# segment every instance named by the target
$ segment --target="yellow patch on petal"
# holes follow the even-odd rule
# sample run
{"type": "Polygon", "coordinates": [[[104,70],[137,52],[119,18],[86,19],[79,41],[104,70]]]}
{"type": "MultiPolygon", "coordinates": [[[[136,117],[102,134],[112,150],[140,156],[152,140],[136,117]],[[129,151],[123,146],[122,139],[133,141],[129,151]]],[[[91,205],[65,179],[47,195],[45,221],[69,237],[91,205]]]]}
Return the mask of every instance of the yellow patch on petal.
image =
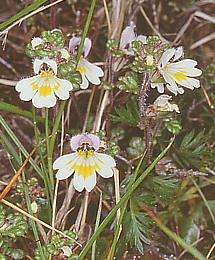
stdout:
{"type": "Polygon", "coordinates": [[[177,81],[182,82],[182,81],[187,79],[187,75],[186,77],[183,73],[185,72],[184,71],[179,71],[175,73],[174,72],[173,76],[177,81]]]}
{"type": "Polygon", "coordinates": [[[100,169],[100,168],[97,164],[93,165],[79,165],[75,164],[69,169],[72,170],[77,170],[79,176],[83,176],[84,180],[85,179],[89,176],[91,176],[96,169],[100,169]]]}
{"type": "Polygon", "coordinates": [[[47,86],[43,85],[41,87],[40,85],[39,91],[39,95],[44,97],[50,95],[51,95],[52,91],[52,87],[51,89],[50,85],[45,85],[47,86]]]}
{"type": "MultiPolygon", "coordinates": [[[[76,170],[79,176],[83,176],[84,180],[85,179],[93,174],[93,171],[96,171],[98,168],[99,170],[101,169],[98,164],[92,164],[92,160],[91,162],[91,166],[90,164],[87,164],[87,160],[88,161],[94,156],[94,151],[91,150],[87,151],[80,150],[78,153],[78,157],[79,155],[83,161],[84,164],[80,164],[74,163],[70,168],[71,172],[72,170],[76,170]]],[[[73,160],[71,160],[65,165],[67,165],[71,164],[73,160]]]]}
{"type": "MultiPolygon", "coordinates": [[[[51,71],[42,71],[39,75],[40,78],[41,76],[41,81],[46,84],[43,85],[39,84],[36,82],[31,83],[32,89],[35,90],[39,90],[39,96],[41,96],[45,97],[51,95],[52,91],[55,90],[57,91],[60,86],[61,85],[57,82],[56,81],[54,86],[51,86],[48,82],[54,78],[54,73],[51,71]]],[[[40,81],[39,82],[40,84],[40,81]]]]}
{"type": "Polygon", "coordinates": [[[85,67],[77,67],[76,70],[78,71],[82,74],[87,72],[89,70],[85,67]]]}

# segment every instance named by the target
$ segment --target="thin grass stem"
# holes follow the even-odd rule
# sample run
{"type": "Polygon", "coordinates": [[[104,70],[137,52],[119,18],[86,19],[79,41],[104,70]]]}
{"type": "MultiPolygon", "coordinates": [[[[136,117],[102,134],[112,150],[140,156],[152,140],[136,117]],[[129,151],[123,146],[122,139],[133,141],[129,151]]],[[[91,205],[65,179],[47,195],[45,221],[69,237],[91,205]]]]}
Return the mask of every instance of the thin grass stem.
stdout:
{"type": "MultiPolygon", "coordinates": [[[[49,179],[51,186],[52,190],[54,187],[54,179],[52,165],[52,154],[53,150],[52,152],[50,148],[50,142],[51,142],[48,138],[46,142],[47,151],[48,161],[48,165],[49,179]]],[[[47,138],[49,135],[49,112],[47,107],[45,110],[45,134],[47,138]]]]}
{"type": "Polygon", "coordinates": [[[215,217],[211,208],[208,202],[200,188],[196,182],[192,177],[191,179],[197,190],[202,198],[205,205],[208,210],[214,225],[215,225],[215,217]]]}

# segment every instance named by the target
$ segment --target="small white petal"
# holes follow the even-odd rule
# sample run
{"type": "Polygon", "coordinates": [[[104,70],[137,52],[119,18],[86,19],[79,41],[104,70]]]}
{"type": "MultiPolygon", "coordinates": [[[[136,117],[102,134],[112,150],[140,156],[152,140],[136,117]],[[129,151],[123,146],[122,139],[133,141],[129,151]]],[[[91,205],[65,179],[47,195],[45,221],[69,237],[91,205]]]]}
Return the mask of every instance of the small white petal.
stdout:
{"type": "Polygon", "coordinates": [[[34,77],[23,79],[18,82],[15,88],[17,90],[15,91],[21,92],[20,95],[20,99],[26,101],[28,101],[32,99],[37,90],[33,90],[31,84],[35,82],[38,78],[38,76],[34,76],[34,77]]]}
{"type": "Polygon", "coordinates": [[[153,105],[158,106],[165,106],[168,102],[168,101],[172,99],[172,97],[168,95],[167,95],[163,94],[165,95],[161,95],[154,101],[153,105]]]}
{"type": "Polygon", "coordinates": [[[176,95],[178,94],[178,87],[176,86],[167,84],[166,86],[168,90],[176,95]]]}
{"type": "Polygon", "coordinates": [[[40,70],[42,64],[44,63],[48,65],[53,71],[56,76],[57,72],[57,63],[53,60],[52,60],[47,57],[45,57],[42,59],[41,60],[36,58],[33,63],[33,67],[35,74],[38,74],[40,70]]]}
{"type": "Polygon", "coordinates": [[[85,74],[81,74],[82,78],[82,83],[80,84],[80,88],[83,89],[87,89],[89,85],[89,81],[87,79],[85,74]]]}
{"type": "Polygon", "coordinates": [[[92,43],[92,42],[89,38],[85,38],[83,49],[84,57],[86,58],[88,55],[91,49],[92,43]]]}
{"type": "Polygon", "coordinates": [[[73,252],[71,248],[68,246],[61,246],[61,250],[63,251],[63,255],[69,257],[71,256],[73,252]]]}
{"type": "Polygon", "coordinates": [[[57,79],[57,81],[60,85],[60,86],[57,90],[55,89],[54,91],[57,96],[62,100],[65,100],[69,98],[70,97],[69,90],[70,92],[73,88],[72,83],[70,81],[62,79],[57,79]]]}
{"type": "Polygon", "coordinates": [[[176,80],[177,83],[183,86],[193,90],[195,88],[199,88],[200,86],[200,81],[194,78],[186,78],[188,79],[179,82],[176,80]]]}
{"type": "Polygon", "coordinates": [[[169,76],[167,73],[164,73],[163,76],[166,82],[170,85],[176,89],[178,88],[177,83],[176,85],[175,79],[174,81],[172,75],[169,76]]]}
{"type": "Polygon", "coordinates": [[[67,49],[64,48],[60,50],[61,56],[61,58],[68,60],[70,57],[70,55],[67,49]]]}
{"type": "Polygon", "coordinates": [[[114,167],[116,166],[116,162],[115,162],[114,158],[113,158],[109,155],[101,153],[99,153],[95,152],[96,159],[97,159],[102,162],[101,163],[100,165],[106,165],[108,167],[114,167]]]}
{"type": "Polygon", "coordinates": [[[166,67],[165,66],[168,62],[174,55],[175,53],[175,49],[173,48],[169,49],[167,49],[163,54],[161,58],[162,67],[166,67]]]}
{"type": "Polygon", "coordinates": [[[170,65],[173,68],[179,71],[183,71],[183,74],[187,76],[193,76],[191,77],[199,76],[203,73],[202,72],[200,69],[196,68],[194,68],[197,64],[197,62],[193,60],[189,59],[186,59],[182,60],[178,62],[176,62],[170,65]]]}
{"type": "Polygon", "coordinates": [[[157,89],[159,93],[163,93],[164,91],[164,84],[162,83],[153,83],[152,81],[151,86],[151,88],[157,88],[157,89]]]}
{"type": "Polygon", "coordinates": [[[55,160],[53,164],[53,168],[54,170],[64,168],[70,161],[75,160],[76,156],[76,153],[69,153],[71,154],[67,154],[59,157],[55,160]]]}
{"type": "Polygon", "coordinates": [[[179,94],[183,94],[184,93],[184,89],[182,87],[178,87],[178,92],[179,94]]]}
{"type": "Polygon", "coordinates": [[[85,68],[86,71],[82,74],[85,74],[89,82],[91,82],[91,83],[96,85],[100,84],[100,80],[99,77],[102,77],[104,74],[103,70],[99,67],[94,64],[87,61],[87,60],[84,59],[80,62],[78,63],[80,64],[79,66],[83,68],[85,68]]]}
{"type": "Polygon", "coordinates": [[[35,74],[38,74],[40,70],[41,65],[43,64],[43,60],[38,59],[36,58],[33,62],[33,69],[35,74]]]}
{"type": "Polygon", "coordinates": [[[182,56],[184,52],[183,51],[183,47],[181,46],[177,48],[176,48],[174,57],[173,61],[175,61],[182,57],[182,56]]]}
{"type": "Polygon", "coordinates": [[[104,167],[100,169],[97,169],[98,174],[104,178],[109,178],[113,176],[113,169],[108,167],[104,167]]]}
{"type": "Polygon", "coordinates": [[[32,100],[33,105],[38,108],[40,108],[44,107],[49,108],[55,106],[56,102],[56,98],[53,92],[53,90],[51,94],[51,95],[44,96],[40,96],[38,91],[34,96],[32,100]]]}
{"type": "Polygon", "coordinates": [[[83,176],[81,175],[79,176],[76,170],[74,176],[74,182],[73,180],[74,186],[74,187],[77,191],[82,192],[85,186],[85,182],[83,176]]]}
{"type": "Polygon", "coordinates": [[[48,58],[49,57],[44,57],[43,62],[44,63],[46,63],[53,71],[56,76],[57,74],[57,65],[56,61],[53,60],[48,58]]]}
{"type": "Polygon", "coordinates": [[[94,170],[92,174],[92,175],[87,177],[85,181],[85,187],[88,192],[89,192],[95,187],[96,183],[96,174],[94,170]]]}
{"type": "Polygon", "coordinates": [[[131,47],[130,45],[132,41],[134,41],[136,38],[136,36],[134,32],[134,28],[137,27],[133,24],[130,25],[132,26],[128,26],[122,31],[119,47],[122,49],[131,47]]]}
{"type": "Polygon", "coordinates": [[[72,52],[76,49],[74,48],[79,45],[81,41],[81,37],[72,37],[69,41],[69,51],[72,52]]]}
{"type": "Polygon", "coordinates": [[[58,180],[63,180],[68,178],[74,173],[74,169],[72,170],[71,170],[68,168],[61,168],[63,169],[59,169],[57,172],[56,177],[58,180]]]}

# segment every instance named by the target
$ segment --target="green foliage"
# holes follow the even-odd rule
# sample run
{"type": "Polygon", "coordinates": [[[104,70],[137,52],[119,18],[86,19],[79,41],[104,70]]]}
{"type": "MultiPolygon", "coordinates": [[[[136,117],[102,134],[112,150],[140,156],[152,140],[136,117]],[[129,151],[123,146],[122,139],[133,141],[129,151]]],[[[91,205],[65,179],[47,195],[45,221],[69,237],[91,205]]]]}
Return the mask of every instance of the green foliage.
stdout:
{"type": "Polygon", "coordinates": [[[0,260],[8,259],[8,257],[11,257],[13,259],[23,259],[24,255],[24,251],[20,249],[14,248],[14,244],[12,240],[11,239],[3,238],[0,242],[0,250],[4,251],[2,252],[4,253],[0,253],[0,260]]]}
{"type": "Polygon", "coordinates": [[[76,71],[76,62],[75,58],[71,56],[67,47],[64,47],[66,38],[64,34],[61,31],[55,30],[51,31],[42,31],[41,36],[36,38],[37,40],[38,38],[38,42],[35,47],[31,42],[26,47],[25,52],[28,57],[33,58],[37,58],[41,59],[45,57],[49,57],[50,58],[55,59],[59,66],[58,67],[58,72],[59,76],[70,81],[73,85],[74,90],[75,89],[79,89],[81,84],[82,80],[80,73],[81,72],[76,71]],[[66,56],[64,57],[61,51],[66,52],[66,56]]]}
{"type": "Polygon", "coordinates": [[[182,128],[182,127],[179,121],[175,119],[171,119],[169,120],[165,120],[165,126],[169,132],[175,135],[178,135],[180,132],[182,128]]]}
{"type": "Polygon", "coordinates": [[[34,57],[41,58],[42,58],[46,56],[51,58],[52,57],[59,54],[59,50],[63,47],[65,42],[65,38],[62,32],[55,30],[57,31],[43,31],[39,39],[41,39],[41,43],[35,46],[31,43],[29,43],[26,47],[25,51],[26,55],[30,57],[31,58],[36,58],[34,57]]]}
{"type": "Polygon", "coordinates": [[[120,147],[119,147],[117,142],[113,140],[114,141],[108,141],[107,143],[107,147],[105,151],[105,153],[110,154],[108,155],[114,156],[118,154],[119,154],[120,150],[120,147]]]}
{"type": "Polygon", "coordinates": [[[178,188],[179,188],[177,184],[178,180],[173,177],[172,175],[167,175],[169,176],[155,176],[149,177],[147,181],[144,186],[148,189],[149,194],[153,194],[154,195],[150,195],[154,197],[154,202],[164,205],[171,201],[175,198],[175,193],[178,188]]]}
{"type": "Polygon", "coordinates": [[[110,120],[114,122],[117,122],[124,123],[131,126],[137,126],[140,121],[140,114],[136,98],[135,97],[131,97],[126,104],[115,108],[116,115],[110,115],[110,120]]]}
{"type": "MultiPolygon", "coordinates": [[[[55,256],[60,259],[62,258],[63,259],[73,260],[78,259],[78,255],[73,253],[72,250],[75,244],[73,240],[67,238],[62,236],[63,235],[56,234],[58,235],[53,235],[51,238],[51,242],[45,246],[42,247],[43,251],[44,252],[46,257],[48,258],[49,255],[55,256]]],[[[34,253],[35,255],[34,256],[35,260],[40,260],[42,259],[38,248],[36,248],[34,253]]],[[[64,233],[74,239],[76,238],[76,234],[74,232],[65,230],[64,233]]]]}
{"type": "Polygon", "coordinates": [[[117,126],[116,127],[112,127],[111,131],[111,135],[113,140],[118,141],[123,140],[125,136],[125,129],[123,127],[117,126]]]}
{"type": "Polygon", "coordinates": [[[174,152],[172,155],[179,165],[183,167],[192,167],[199,168],[203,166],[204,162],[203,157],[207,154],[208,150],[207,146],[206,145],[206,139],[204,136],[204,131],[205,133],[204,129],[195,136],[195,131],[193,130],[191,131],[185,135],[179,147],[174,146],[174,152]]]}
{"type": "MultiPolygon", "coordinates": [[[[125,231],[126,240],[129,241],[130,245],[135,247],[142,254],[144,250],[144,244],[150,243],[149,237],[153,227],[153,222],[149,216],[141,210],[145,207],[149,207],[151,208],[160,206],[166,206],[177,197],[175,197],[176,192],[179,188],[178,183],[177,185],[178,180],[174,179],[172,175],[162,177],[164,176],[148,176],[147,180],[143,183],[143,187],[136,190],[133,194],[130,199],[130,210],[125,214],[124,221],[124,226],[127,227],[125,231]]],[[[132,176],[128,176],[121,185],[123,185],[128,187],[131,180],[132,176]]]]}
{"type": "MultiPolygon", "coordinates": [[[[34,259],[37,260],[42,260],[42,258],[39,248],[36,248],[34,251],[34,259]]],[[[42,249],[44,254],[46,258],[47,260],[49,256],[50,255],[46,247],[47,246],[42,246],[42,249]]]]}
{"type": "Polygon", "coordinates": [[[6,210],[2,207],[4,206],[0,205],[0,235],[3,236],[7,236],[13,238],[23,236],[27,233],[28,229],[28,225],[26,219],[20,214],[16,214],[18,213],[12,214],[12,213],[7,215],[6,210]]]}
{"type": "Polygon", "coordinates": [[[28,224],[25,218],[20,214],[14,213],[16,214],[10,213],[8,214],[7,212],[1,204],[0,206],[0,259],[8,259],[5,257],[9,256],[13,258],[14,259],[22,259],[24,256],[24,251],[15,247],[15,242],[19,239],[17,238],[22,237],[27,234],[28,230],[28,224]]]}
{"type": "Polygon", "coordinates": [[[119,77],[119,82],[117,83],[117,87],[120,89],[133,94],[137,94],[139,93],[138,78],[137,74],[135,72],[129,71],[130,72],[126,72],[124,76],[119,77]]]}
{"type": "Polygon", "coordinates": [[[131,247],[135,246],[136,249],[141,253],[145,252],[144,251],[143,247],[144,243],[149,244],[150,240],[145,236],[149,236],[149,231],[152,226],[152,221],[146,213],[137,211],[131,208],[130,207],[130,211],[126,212],[125,217],[123,225],[128,228],[126,228],[126,240],[130,242],[131,247]]]}
{"type": "Polygon", "coordinates": [[[64,62],[59,65],[59,76],[70,81],[73,85],[74,90],[76,90],[80,88],[80,85],[82,81],[81,75],[79,71],[76,71],[76,61],[74,60],[69,60],[68,62],[64,62]]]}
{"type": "Polygon", "coordinates": [[[108,40],[106,44],[107,48],[111,51],[112,56],[115,58],[122,58],[124,55],[125,54],[123,50],[119,50],[118,47],[118,45],[114,39],[109,39],[111,40],[108,40]]]}
{"type": "Polygon", "coordinates": [[[156,64],[164,51],[164,50],[168,48],[168,44],[163,44],[158,36],[148,36],[147,39],[146,44],[141,41],[133,41],[132,44],[132,49],[135,55],[135,59],[132,63],[132,68],[135,72],[142,73],[152,71],[156,69],[156,64]]]}
{"type": "MultiPolygon", "coordinates": [[[[65,237],[62,237],[62,235],[54,235],[53,237],[52,235],[51,241],[47,246],[47,248],[48,252],[52,255],[59,255],[61,254],[64,247],[67,247],[72,248],[74,245],[74,241],[69,239],[65,237]]],[[[74,232],[70,231],[64,231],[65,234],[75,239],[76,236],[74,232]]]]}

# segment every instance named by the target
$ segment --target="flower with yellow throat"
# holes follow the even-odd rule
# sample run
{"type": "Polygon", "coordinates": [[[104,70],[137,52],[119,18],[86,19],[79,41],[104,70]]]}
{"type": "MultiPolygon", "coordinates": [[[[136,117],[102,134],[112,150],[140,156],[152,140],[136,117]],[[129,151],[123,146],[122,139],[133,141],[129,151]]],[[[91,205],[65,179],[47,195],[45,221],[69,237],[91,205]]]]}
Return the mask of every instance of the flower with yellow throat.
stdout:
{"type": "Polygon", "coordinates": [[[76,190],[80,192],[85,188],[89,192],[95,187],[96,183],[96,173],[97,173],[104,178],[108,178],[113,176],[113,169],[116,165],[115,160],[110,156],[106,154],[98,152],[100,145],[100,141],[99,137],[93,134],[79,134],[71,138],[71,147],[75,152],[61,156],[54,161],[53,168],[54,170],[58,170],[56,176],[57,179],[62,180],[67,178],[74,174],[73,183],[76,190]]]}
{"type": "Polygon", "coordinates": [[[34,73],[38,75],[32,77],[26,78],[19,81],[16,86],[16,91],[20,92],[20,99],[26,101],[32,100],[33,105],[38,108],[44,107],[49,108],[55,106],[57,100],[56,95],[60,100],[65,100],[70,97],[69,93],[73,88],[72,83],[67,80],[61,79],[57,77],[57,63],[53,60],[46,57],[40,60],[36,58],[33,63],[34,73]]]}

